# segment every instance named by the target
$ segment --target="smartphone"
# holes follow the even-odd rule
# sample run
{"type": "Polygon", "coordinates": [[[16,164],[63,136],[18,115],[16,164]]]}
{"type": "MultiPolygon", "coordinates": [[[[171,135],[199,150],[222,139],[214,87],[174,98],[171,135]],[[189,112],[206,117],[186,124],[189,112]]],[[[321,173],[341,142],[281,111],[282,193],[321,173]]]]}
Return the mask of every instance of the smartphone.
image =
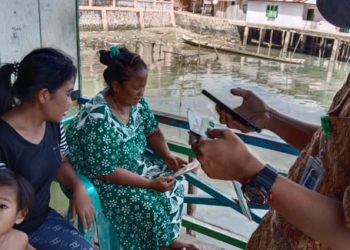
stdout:
{"type": "Polygon", "coordinates": [[[228,113],[232,115],[232,117],[253,130],[259,133],[261,132],[261,129],[256,126],[241,116],[223,103],[215,97],[205,90],[202,90],[202,94],[203,94],[218,105],[220,108],[221,109],[225,110],[228,113]]]}

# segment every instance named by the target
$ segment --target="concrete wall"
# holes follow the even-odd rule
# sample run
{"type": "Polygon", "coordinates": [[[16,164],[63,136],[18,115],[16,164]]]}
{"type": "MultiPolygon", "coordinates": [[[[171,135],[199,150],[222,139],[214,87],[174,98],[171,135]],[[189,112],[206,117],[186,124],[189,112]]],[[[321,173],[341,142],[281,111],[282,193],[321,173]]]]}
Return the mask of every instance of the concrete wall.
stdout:
{"type": "Polygon", "coordinates": [[[86,0],[84,1],[80,1],[80,11],[79,27],[81,31],[98,31],[107,30],[128,29],[132,29],[148,27],[165,27],[174,25],[174,19],[172,7],[173,1],[136,1],[121,0],[115,1],[115,7],[112,0],[86,0]]]}
{"type": "Polygon", "coordinates": [[[214,17],[197,15],[186,12],[174,12],[176,25],[181,27],[185,29],[191,30],[191,31],[199,34],[201,25],[202,27],[202,35],[223,36],[229,38],[235,42],[241,43],[240,36],[236,25],[230,22],[231,20],[215,18],[214,17]]]}
{"type": "MultiPolygon", "coordinates": [[[[24,1],[18,0],[12,0],[10,1],[0,1],[0,28],[1,32],[0,39],[0,64],[5,63],[11,63],[22,60],[24,56],[34,49],[45,47],[53,47],[63,51],[71,57],[74,61],[76,66],[78,66],[78,50],[77,31],[76,2],[71,0],[28,0],[24,1]]],[[[78,88],[78,78],[75,87],[78,88]]]]}

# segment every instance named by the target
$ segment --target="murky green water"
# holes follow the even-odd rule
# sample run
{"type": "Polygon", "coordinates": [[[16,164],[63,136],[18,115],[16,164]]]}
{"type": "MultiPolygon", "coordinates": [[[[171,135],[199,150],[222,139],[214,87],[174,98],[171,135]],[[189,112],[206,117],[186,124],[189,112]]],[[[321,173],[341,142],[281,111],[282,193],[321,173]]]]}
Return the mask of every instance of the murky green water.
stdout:
{"type": "MultiPolygon", "coordinates": [[[[230,106],[237,106],[241,102],[240,98],[230,96],[229,90],[234,87],[240,87],[253,90],[270,105],[285,114],[310,122],[319,123],[319,117],[326,112],[336,91],[342,86],[350,69],[349,65],[343,62],[331,63],[326,60],[299,54],[294,57],[307,59],[304,65],[295,65],[263,60],[254,58],[219,52],[219,60],[217,60],[214,52],[210,50],[204,50],[208,55],[202,56],[198,68],[195,62],[183,66],[174,55],[167,54],[164,61],[164,54],[159,55],[159,48],[156,47],[152,57],[151,52],[151,47],[144,46],[130,49],[139,53],[149,66],[149,73],[148,84],[144,95],[150,104],[152,109],[178,115],[185,116],[189,106],[207,115],[216,117],[213,104],[201,94],[201,89],[206,89],[230,106]]],[[[104,83],[102,75],[105,66],[99,63],[98,56],[95,51],[82,51],[83,94],[92,96],[104,87],[104,83]]],[[[198,48],[184,44],[183,51],[188,54],[196,54],[198,48]]],[[[173,50],[163,46],[162,50],[173,50]]],[[[251,46],[250,50],[257,50],[251,46]]],[[[276,54],[280,51],[272,51],[276,54]]]]}

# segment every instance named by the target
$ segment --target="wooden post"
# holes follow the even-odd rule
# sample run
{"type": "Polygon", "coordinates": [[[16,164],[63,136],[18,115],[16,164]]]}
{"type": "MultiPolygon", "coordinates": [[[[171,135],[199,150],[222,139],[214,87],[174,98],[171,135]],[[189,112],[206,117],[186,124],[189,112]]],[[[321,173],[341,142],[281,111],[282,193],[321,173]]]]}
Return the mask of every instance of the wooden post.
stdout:
{"type": "Polygon", "coordinates": [[[327,39],[325,38],[323,51],[322,52],[322,58],[323,58],[325,53],[327,49],[327,39]]]}
{"type": "Polygon", "coordinates": [[[216,60],[219,60],[219,56],[215,45],[214,48],[216,55],[216,60]]]}
{"type": "Polygon", "coordinates": [[[259,54],[260,50],[262,35],[262,28],[260,28],[259,35],[258,47],[257,54],[259,54]]]}
{"type": "Polygon", "coordinates": [[[102,19],[103,31],[107,31],[108,29],[108,25],[107,18],[106,9],[102,9],[102,19]]]}
{"type": "Polygon", "coordinates": [[[343,60],[346,54],[347,48],[347,44],[344,40],[343,42],[342,51],[341,57],[343,60]]]}
{"type": "Polygon", "coordinates": [[[302,54],[304,52],[307,39],[307,38],[306,34],[304,37],[304,34],[301,34],[300,43],[301,43],[300,47],[301,51],[302,54]]]}
{"type": "Polygon", "coordinates": [[[249,33],[249,28],[247,25],[244,30],[243,44],[242,44],[244,48],[245,51],[245,49],[247,44],[249,33]]]}
{"type": "Polygon", "coordinates": [[[286,31],[282,31],[281,42],[281,47],[282,47],[280,51],[279,57],[281,57],[282,56],[283,48],[285,41],[285,35],[286,31]]]}
{"type": "Polygon", "coordinates": [[[332,53],[330,59],[331,62],[334,62],[336,58],[337,53],[339,44],[339,40],[338,39],[334,39],[334,45],[333,43],[332,53]]]}
{"type": "Polygon", "coordinates": [[[325,39],[322,37],[321,40],[319,47],[319,58],[321,58],[322,54],[322,49],[324,42],[325,39]]]}
{"type": "MultiPolygon", "coordinates": [[[[196,209],[196,204],[188,204],[187,207],[187,214],[190,216],[195,217],[196,209]]],[[[188,194],[196,194],[197,192],[197,187],[190,183],[188,183],[188,194]]],[[[195,231],[194,231],[190,229],[186,229],[186,234],[190,235],[195,237],[196,235],[195,231]]],[[[191,145],[194,141],[194,140],[190,135],[189,137],[189,144],[191,145]]],[[[193,157],[189,156],[189,162],[191,162],[195,159],[193,157]]],[[[196,170],[192,173],[197,174],[198,170],[197,168],[196,170]]]]}
{"type": "Polygon", "coordinates": [[[152,56],[154,52],[154,48],[156,43],[153,41],[152,43],[151,52],[152,56]]]}
{"type": "Polygon", "coordinates": [[[294,39],[295,32],[292,32],[291,41],[290,42],[290,46],[291,50],[289,52],[289,56],[288,57],[290,58],[292,54],[293,47],[294,39]]]}
{"type": "Polygon", "coordinates": [[[112,7],[116,7],[116,0],[113,0],[112,5],[112,7]]]}
{"type": "Polygon", "coordinates": [[[89,0],[89,7],[92,7],[92,0],[89,0]]]}
{"type": "Polygon", "coordinates": [[[271,48],[272,48],[272,44],[273,34],[274,30],[271,29],[270,35],[270,39],[268,52],[268,56],[270,56],[271,48]]]}
{"type": "Polygon", "coordinates": [[[144,28],[144,11],[142,10],[141,9],[139,13],[140,15],[139,16],[140,20],[140,24],[141,32],[144,28]]]}
{"type": "Polygon", "coordinates": [[[283,48],[282,57],[284,57],[285,59],[288,50],[290,38],[290,34],[291,35],[289,31],[288,31],[286,35],[284,44],[283,48]]]}

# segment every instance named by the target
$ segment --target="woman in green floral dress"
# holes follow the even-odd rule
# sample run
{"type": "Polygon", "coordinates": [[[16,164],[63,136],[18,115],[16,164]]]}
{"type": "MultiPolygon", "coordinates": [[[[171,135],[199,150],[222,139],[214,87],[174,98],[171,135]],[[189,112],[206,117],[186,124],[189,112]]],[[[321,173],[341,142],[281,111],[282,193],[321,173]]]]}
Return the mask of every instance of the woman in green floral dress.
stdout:
{"type": "Polygon", "coordinates": [[[164,137],[159,128],[156,120],[143,96],[147,80],[147,66],[139,56],[130,52],[125,48],[118,50],[115,46],[112,51],[100,51],[100,59],[102,63],[108,66],[104,72],[104,78],[109,87],[99,93],[89,101],[76,117],[67,132],[67,141],[70,147],[69,159],[76,171],[88,177],[95,186],[99,194],[104,213],[115,227],[123,249],[179,249],[197,249],[193,246],[177,240],[181,226],[184,190],[181,178],[167,177],[167,173],[178,169],[186,162],[179,158],[171,155],[164,137]],[[147,145],[151,146],[156,154],[147,149],[147,145]]]}

